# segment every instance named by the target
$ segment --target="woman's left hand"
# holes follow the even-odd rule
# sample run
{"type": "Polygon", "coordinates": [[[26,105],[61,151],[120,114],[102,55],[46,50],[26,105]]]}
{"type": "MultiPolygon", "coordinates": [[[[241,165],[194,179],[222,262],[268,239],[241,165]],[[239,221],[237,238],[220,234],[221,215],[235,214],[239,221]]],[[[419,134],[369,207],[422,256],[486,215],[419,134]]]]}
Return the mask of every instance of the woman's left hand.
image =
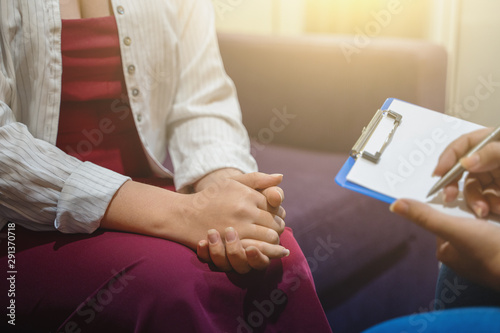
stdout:
{"type": "MultiPolygon", "coordinates": [[[[289,255],[290,251],[282,246],[252,239],[241,239],[234,228],[227,228],[223,237],[216,229],[208,230],[207,239],[200,241],[197,248],[197,253],[201,260],[208,262],[212,262],[215,266],[224,271],[234,270],[241,274],[246,273],[252,269],[262,270],[268,267],[271,259],[281,258],[289,255]]],[[[247,178],[240,171],[233,169],[221,169],[209,174],[195,184],[194,189],[197,192],[219,183],[223,182],[225,178],[231,178],[237,180],[247,178]]],[[[283,220],[284,220],[286,213],[284,209],[281,205],[284,199],[284,193],[282,189],[277,186],[272,186],[262,189],[257,189],[266,197],[268,204],[268,211],[283,220]]]]}
{"type": "Polygon", "coordinates": [[[229,271],[233,270],[241,274],[248,273],[251,269],[262,270],[266,269],[269,265],[271,259],[277,259],[285,257],[291,254],[289,250],[280,245],[273,245],[265,242],[246,239],[241,241],[236,231],[232,228],[225,229],[225,237],[224,242],[217,230],[213,229],[208,231],[208,240],[203,240],[198,243],[197,253],[201,260],[212,263],[219,269],[223,271],[229,271]]]}

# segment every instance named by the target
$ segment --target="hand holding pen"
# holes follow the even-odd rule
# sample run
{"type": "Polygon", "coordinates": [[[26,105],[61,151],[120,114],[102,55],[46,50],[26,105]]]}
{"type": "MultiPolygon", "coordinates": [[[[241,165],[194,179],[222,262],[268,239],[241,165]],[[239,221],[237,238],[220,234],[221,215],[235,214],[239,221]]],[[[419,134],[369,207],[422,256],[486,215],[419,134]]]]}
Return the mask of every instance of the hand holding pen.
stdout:
{"type": "Polygon", "coordinates": [[[468,204],[478,217],[484,218],[490,213],[500,214],[500,140],[500,126],[495,129],[488,128],[476,131],[462,136],[450,144],[440,156],[438,164],[434,172],[435,175],[442,176],[441,180],[434,186],[429,195],[443,188],[445,202],[450,202],[456,199],[458,192],[458,181],[464,171],[469,171],[469,175],[466,179],[464,187],[464,195],[468,204]]]}

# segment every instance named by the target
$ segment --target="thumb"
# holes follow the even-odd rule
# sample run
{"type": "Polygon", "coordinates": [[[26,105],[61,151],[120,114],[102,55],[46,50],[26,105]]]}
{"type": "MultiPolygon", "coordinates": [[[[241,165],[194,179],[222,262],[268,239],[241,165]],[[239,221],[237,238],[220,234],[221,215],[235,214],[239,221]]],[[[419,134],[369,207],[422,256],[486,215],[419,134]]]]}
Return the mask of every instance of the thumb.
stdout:
{"type": "MultiPolygon", "coordinates": [[[[403,199],[399,199],[391,205],[390,210],[395,213],[408,219],[414,223],[433,233],[444,240],[459,243],[463,243],[462,239],[466,231],[471,228],[474,228],[475,224],[465,218],[461,218],[443,213],[433,208],[427,204],[415,200],[403,199]]],[[[473,229],[469,231],[473,234],[473,229]]]]}
{"type": "Polygon", "coordinates": [[[271,174],[271,175],[263,173],[257,172],[252,173],[239,175],[238,175],[231,178],[247,186],[256,190],[262,190],[270,187],[279,185],[283,178],[283,174],[271,174]]]}
{"type": "Polygon", "coordinates": [[[478,151],[470,156],[462,159],[460,161],[463,167],[469,171],[474,173],[491,171],[500,168],[500,142],[496,141],[488,144],[478,151]]]}

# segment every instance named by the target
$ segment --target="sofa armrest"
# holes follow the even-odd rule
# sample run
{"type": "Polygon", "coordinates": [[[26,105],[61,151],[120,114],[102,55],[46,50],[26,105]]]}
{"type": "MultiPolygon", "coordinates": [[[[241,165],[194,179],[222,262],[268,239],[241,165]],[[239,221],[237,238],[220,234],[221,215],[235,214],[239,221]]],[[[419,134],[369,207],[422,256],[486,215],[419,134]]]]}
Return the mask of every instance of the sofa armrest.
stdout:
{"type": "Polygon", "coordinates": [[[338,152],[348,152],[377,109],[381,107],[387,97],[393,97],[438,111],[444,112],[447,56],[444,48],[425,41],[405,39],[370,39],[366,45],[359,48],[354,36],[268,36],[221,33],[219,37],[220,48],[226,70],[236,85],[243,115],[243,121],[254,141],[263,145],[271,143],[321,151],[338,152]]]}

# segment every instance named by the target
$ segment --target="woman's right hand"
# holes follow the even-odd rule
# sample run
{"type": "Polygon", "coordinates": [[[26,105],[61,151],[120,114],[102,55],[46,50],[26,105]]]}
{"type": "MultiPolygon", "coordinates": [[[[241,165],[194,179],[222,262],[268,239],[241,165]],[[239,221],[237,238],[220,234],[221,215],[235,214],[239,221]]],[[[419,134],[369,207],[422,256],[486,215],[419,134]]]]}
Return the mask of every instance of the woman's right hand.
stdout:
{"type": "MultiPolygon", "coordinates": [[[[465,181],[464,188],[464,196],[469,206],[479,218],[484,218],[491,213],[496,214],[500,214],[500,142],[496,141],[488,144],[480,150],[471,156],[466,158],[460,158],[463,156],[489,134],[493,130],[490,128],[486,128],[469,133],[460,137],[449,145],[441,155],[434,174],[438,176],[443,176],[458,160],[469,173],[465,181]]],[[[456,199],[459,191],[457,180],[444,188],[443,191],[446,202],[450,202],[456,199]]]]}

